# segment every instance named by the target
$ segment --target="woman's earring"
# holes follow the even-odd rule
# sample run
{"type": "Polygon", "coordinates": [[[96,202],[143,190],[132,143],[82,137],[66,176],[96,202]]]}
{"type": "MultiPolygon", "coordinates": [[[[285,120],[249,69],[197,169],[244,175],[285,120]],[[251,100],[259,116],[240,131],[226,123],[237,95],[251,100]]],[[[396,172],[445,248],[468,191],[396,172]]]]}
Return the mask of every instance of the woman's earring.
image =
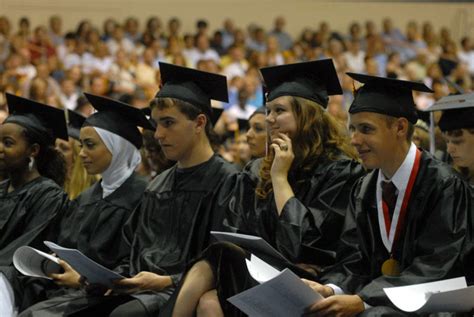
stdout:
{"type": "Polygon", "coordinates": [[[35,162],[34,157],[30,157],[29,159],[29,163],[28,166],[30,173],[33,169],[33,167],[35,162]]]}

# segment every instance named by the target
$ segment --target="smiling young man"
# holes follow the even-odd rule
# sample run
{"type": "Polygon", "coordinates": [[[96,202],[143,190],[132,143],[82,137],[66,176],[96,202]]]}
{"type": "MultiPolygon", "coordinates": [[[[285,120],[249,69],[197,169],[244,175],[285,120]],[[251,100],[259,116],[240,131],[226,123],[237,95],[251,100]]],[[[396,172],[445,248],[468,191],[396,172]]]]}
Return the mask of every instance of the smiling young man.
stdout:
{"type": "Polygon", "coordinates": [[[435,281],[464,275],[460,253],[466,240],[466,211],[472,210],[468,186],[453,171],[448,165],[438,161],[426,152],[420,150],[410,141],[417,118],[411,90],[430,92],[429,88],[422,84],[385,78],[349,73],[352,78],[365,84],[356,92],[354,101],[349,109],[350,119],[351,141],[358,151],[364,166],[372,171],[354,186],[337,255],[337,264],[325,272],[321,281],[327,285],[310,282],[306,282],[326,298],[310,307],[307,313],[319,316],[329,315],[350,316],[357,314],[393,316],[399,314],[384,293],[383,288],[435,281]]]}

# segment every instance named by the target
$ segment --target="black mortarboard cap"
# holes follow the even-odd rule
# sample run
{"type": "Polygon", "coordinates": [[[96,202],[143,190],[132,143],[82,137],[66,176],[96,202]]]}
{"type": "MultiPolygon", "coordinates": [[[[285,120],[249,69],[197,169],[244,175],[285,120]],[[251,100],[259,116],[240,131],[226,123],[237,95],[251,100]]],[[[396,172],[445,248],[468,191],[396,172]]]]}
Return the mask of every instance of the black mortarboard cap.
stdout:
{"type": "Polygon", "coordinates": [[[415,103],[413,99],[413,91],[427,92],[432,93],[433,91],[423,83],[380,77],[354,73],[346,73],[353,79],[364,84],[355,93],[354,99],[349,109],[349,113],[353,114],[361,112],[373,112],[395,117],[403,117],[413,124],[415,124],[418,118],[415,103]]]}
{"type": "Polygon", "coordinates": [[[225,76],[220,75],[188,68],[166,63],[159,62],[162,87],[155,97],[158,98],[175,98],[189,103],[200,108],[210,116],[211,114],[211,99],[224,102],[228,102],[228,98],[227,81],[225,76]]]}
{"type": "Polygon", "coordinates": [[[238,127],[239,131],[247,131],[249,128],[249,120],[245,119],[241,119],[239,118],[237,119],[238,123],[238,127]]]}
{"type": "Polygon", "coordinates": [[[467,94],[462,94],[445,96],[425,110],[428,111],[443,111],[443,112],[438,124],[442,131],[450,131],[459,129],[474,128],[474,93],[469,93],[467,94]]]}
{"type": "Polygon", "coordinates": [[[458,63],[459,62],[449,59],[444,58],[440,57],[438,61],[438,65],[439,65],[442,72],[443,76],[449,76],[453,70],[457,67],[458,63]]]}
{"type": "Polygon", "coordinates": [[[9,111],[9,116],[3,123],[15,123],[24,127],[30,131],[38,141],[47,144],[52,144],[57,137],[68,141],[68,136],[64,111],[60,109],[49,106],[30,99],[23,98],[12,94],[6,93],[6,97],[9,111]]]}
{"type": "Polygon", "coordinates": [[[263,77],[267,92],[267,101],[271,101],[282,96],[290,96],[299,97],[311,100],[326,108],[328,103],[329,95],[337,95],[342,94],[342,90],[332,59],[324,59],[315,61],[268,67],[260,69],[263,77]]]}
{"type": "Polygon", "coordinates": [[[157,126],[156,122],[151,118],[151,108],[149,107],[144,107],[146,108],[141,108],[140,110],[146,117],[153,128],[153,130],[155,130],[157,126]]]}
{"type": "Polygon", "coordinates": [[[222,114],[224,110],[225,109],[213,107],[211,109],[212,111],[210,117],[212,125],[215,126],[215,125],[219,119],[222,114]]]}
{"type": "Polygon", "coordinates": [[[260,114],[266,115],[266,107],[264,106],[262,106],[258,108],[250,115],[249,120],[255,115],[260,114]]]}
{"type": "Polygon", "coordinates": [[[122,102],[105,97],[84,93],[84,94],[94,108],[98,111],[86,119],[84,125],[93,126],[107,130],[120,136],[128,140],[138,148],[140,148],[142,144],[142,135],[136,126],[140,126],[146,129],[153,130],[155,129],[143,112],[139,109],[122,102]]]}
{"type": "Polygon", "coordinates": [[[76,112],[69,110],[68,111],[68,123],[67,127],[68,135],[73,138],[77,140],[81,139],[80,138],[80,130],[86,119],[87,118],[76,112]]]}

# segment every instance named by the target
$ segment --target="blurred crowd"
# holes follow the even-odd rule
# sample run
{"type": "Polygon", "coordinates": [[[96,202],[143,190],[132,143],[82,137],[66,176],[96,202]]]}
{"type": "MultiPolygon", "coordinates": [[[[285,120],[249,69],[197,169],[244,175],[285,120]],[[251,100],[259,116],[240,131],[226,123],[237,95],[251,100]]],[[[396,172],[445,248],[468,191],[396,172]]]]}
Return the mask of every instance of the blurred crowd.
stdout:
{"type": "MultiPolygon", "coordinates": [[[[320,22],[316,28],[305,27],[296,38],[286,31],[286,20],[283,16],[275,17],[272,28],[266,29],[257,24],[239,25],[230,19],[224,19],[222,26],[211,27],[204,18],[197,21],[194,33],[182,33],[180,18],[172,18],[166,21],[152,16],[144,22],[132,16],[122,21],[111,18],[105,20],[101,27],[86,20],[80,21],[75,30],[64,30],[61,16],[50,16],[48,25],[32,25],[27,17],[12,22],[7,16],[0,16],[0,121],[8,114],[3,92],[10,92],[51,105],[79,112],[88,117],[93,110],[81,93],[88,92],[121,100],[140,108],[146,107],[159,89],[160,77],[158,62],[162,61],[225,75],[228,79],[229,103],[213,105],[225,109],[215,129],[221,137],[222,155],[230,160],[243,164],[250,158],[243,132],[239,134],[238,119],[247,119],[263,102],[264,94],[258,69],[263,67],[326,58],[333,58],[344,91],[343,95],[331,97],[327,111],[345,125],[348,117],[347,110],[352,100],[354,83],[344,72],[354,72],[424,82],[434,90],[434,94],[416,94],[415,99],[420,110],[426,109],[436,100],[450,93],[450,86],[466,92],[472,90],[474,71],[474,46],[469,36],[455,41],[448,28],[437,29],[429,22],[410,21],[405,27],[395,26],[389,17],[381,21],[349,22],[347,32],[333,30],[329,22],[320,22]]],[[[427,123],[420,122],[415,140],[419,139],[419,146],[428,147],[427,123]]],[[[437,146],[442,151],[444,142],[439,138],[437,146]]]]}

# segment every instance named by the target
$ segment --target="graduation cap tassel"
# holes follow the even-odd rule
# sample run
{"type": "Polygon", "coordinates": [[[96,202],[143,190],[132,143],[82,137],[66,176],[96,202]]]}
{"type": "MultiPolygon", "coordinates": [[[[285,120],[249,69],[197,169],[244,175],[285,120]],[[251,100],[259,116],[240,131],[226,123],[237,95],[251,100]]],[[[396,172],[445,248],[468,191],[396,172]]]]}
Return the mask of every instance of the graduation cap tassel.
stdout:
{"type": "Polygon", "coordinates": [[[235,159],[237,161],[234,163],[240,164],[240,160],[239,145],[239,140],[240,132],[239,134],[240,127],[238,127],[234,132],[234,141],[237,146],[237,155],[235,159]]]}
{"type": "Polygon", "coordinates": [[[435,135],[434,116],[434,112],[430,112],[430,125],[429,129],[430,137],[430,154],[434,155],[435,153],[435,135]]]}

